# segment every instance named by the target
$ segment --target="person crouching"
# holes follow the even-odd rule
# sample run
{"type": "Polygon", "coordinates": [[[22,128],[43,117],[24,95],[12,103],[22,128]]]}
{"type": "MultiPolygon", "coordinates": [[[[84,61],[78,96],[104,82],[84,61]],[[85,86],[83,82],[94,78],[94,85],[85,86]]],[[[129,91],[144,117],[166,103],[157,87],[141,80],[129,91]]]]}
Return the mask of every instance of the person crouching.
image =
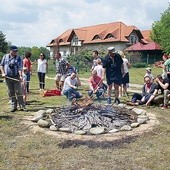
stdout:
{"type": "Polygon", "coordinates": [[[78,76],[78,73],[77,75],[74,71],[72,74],[65,79],[63,88],[62,92],[64,96],[65,95],[69,101],[72,101],[74,99],[81,98],[83,95],[79,92],[77,90],[78,86],[81,86],[81,84],[80,80],[78,76]]]}
{"type": "Polygon", "coordinates": [[[97,71],[95,70],[93,70],[91,74],[91,78],[90,76],[89,81],[90,90],[88,91],[88,95],[91,96],[94,94],[96,95],[97,99],[98,99],[103,95],[104,91],[103,87],[102,89],[103,83],[102,78],[97,75],[97,71]]]}

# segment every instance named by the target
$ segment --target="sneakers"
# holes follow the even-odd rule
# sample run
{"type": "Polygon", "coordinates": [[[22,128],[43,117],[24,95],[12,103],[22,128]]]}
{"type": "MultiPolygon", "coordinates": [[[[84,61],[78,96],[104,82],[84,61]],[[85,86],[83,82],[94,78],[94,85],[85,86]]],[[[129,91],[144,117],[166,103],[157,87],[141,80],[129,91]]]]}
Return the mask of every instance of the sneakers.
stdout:
{"type": "Polygon", "coordinates": [[[116,97],[114,103],[118,105],[119,103],[120,105],[120,100],[117,98],[116,97]]]}
{"type": "Polygon", "coordinates": [[[21,107],[20,111],[23,111],[28,112],[28,109],[25,107],[21,107]]]}
{"type": "Polygon", "coordinates": [[[93,91],[88,91],[88,95],[91,97],[93,95],[93,91]]]}
{"type": "Polygon", "coordinates": [[[9,111],[12,112],[18,111],[17,110],[17,108],[13,108],[9,111]]]}
{"type": "Polygon", "coordinates": [[[107,100],[107,104],[111,104],[111,98],[108,98],[107,100]]]}

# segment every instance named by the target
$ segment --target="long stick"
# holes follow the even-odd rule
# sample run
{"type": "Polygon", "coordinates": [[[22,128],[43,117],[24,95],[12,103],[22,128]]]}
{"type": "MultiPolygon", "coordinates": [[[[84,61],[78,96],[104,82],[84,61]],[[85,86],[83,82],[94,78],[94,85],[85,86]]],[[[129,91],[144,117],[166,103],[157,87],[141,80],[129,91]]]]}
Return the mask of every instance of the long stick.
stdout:
{"type": "Polygon", "coordinates": [[[5,78],[10,79],[16,81],[20,81],[20,80],[6,76],[5,78]]]}

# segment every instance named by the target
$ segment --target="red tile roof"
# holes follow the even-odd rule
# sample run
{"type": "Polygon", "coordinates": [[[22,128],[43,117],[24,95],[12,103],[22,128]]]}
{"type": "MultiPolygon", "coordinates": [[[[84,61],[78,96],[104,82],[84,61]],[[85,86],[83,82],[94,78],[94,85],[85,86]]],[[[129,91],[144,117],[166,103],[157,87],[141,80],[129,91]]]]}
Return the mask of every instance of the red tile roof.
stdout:
{"type": "Polygon", "coordinates": [[[161,50],[160,46],[158,46],[160,45],[154,42],[151,42],[147,44],[143,44],[139,42],[125,49],[125,51],[140,51],[155,50],[161,50]]]}
{"type": "MultiPolygon", "coordinates": [[[[128,37],[133,31],[137,31],[138,34],[140,38],[143,38],[142,34],[140,33],[139,29],[134,26],[128,26],[121,22],[113,22],[111,23],[103,24],[91,26],[84,27],[73,29],[68,30],[66,31],[58,37],[54,39],[54,40],[56,44],[58,40],[59,41],[59,45],[65,45],[69,44],[71,40],[73,35],[76,34],[79,40],[83,41],[83,44],[97,43],[106,42],[129,42],[128,37]],[[113,37],[107,38],[107,37],[110,33],[113,37]],[[97,37],[99,37],[99,39],[94,39],[95,35],[97,37]]],[[[50,43],[46,46],[51,46],[51,43],[50,43]]]]}

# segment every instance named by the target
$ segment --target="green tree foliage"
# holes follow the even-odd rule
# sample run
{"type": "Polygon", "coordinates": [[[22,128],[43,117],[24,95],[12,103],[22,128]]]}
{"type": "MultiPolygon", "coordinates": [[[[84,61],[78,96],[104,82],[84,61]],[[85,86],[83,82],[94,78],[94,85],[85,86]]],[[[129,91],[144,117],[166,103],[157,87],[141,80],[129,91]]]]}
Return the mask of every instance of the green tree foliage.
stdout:
{"type": "Polygon", "coordinates": [[[152,27],[152,31],[151,36],[152,40],[156,42],[160,45],[164,52],[169,53],[170,53],[170,3],[168,9],[164,11],[164,12],[161,16],[161,17],[160,21],[157,21],[153,23],[152,27]]]}
{"type": "Polygon", "coordinates": [[[6,42],[6,38],[4,34],[3,35],[2,31],[0,31],[0,59],[6,52],[7,54],[8,47],[8,43],[6,42]]]}
{"type": "MultiPolygon", "coordinates": [[[[75,55],[72,55],[67,58],[71,65],[75,66],[78,70],[78,71],[85,72],[89,71],[92,65],[93,61],[93,59],[92,54],[93,50],[90,50],[83,49],[79,50],[75,55]]],[[[99,50],[99,56],[102,57],[106,55],[106,52],[103,50],[99,50]]]]}

